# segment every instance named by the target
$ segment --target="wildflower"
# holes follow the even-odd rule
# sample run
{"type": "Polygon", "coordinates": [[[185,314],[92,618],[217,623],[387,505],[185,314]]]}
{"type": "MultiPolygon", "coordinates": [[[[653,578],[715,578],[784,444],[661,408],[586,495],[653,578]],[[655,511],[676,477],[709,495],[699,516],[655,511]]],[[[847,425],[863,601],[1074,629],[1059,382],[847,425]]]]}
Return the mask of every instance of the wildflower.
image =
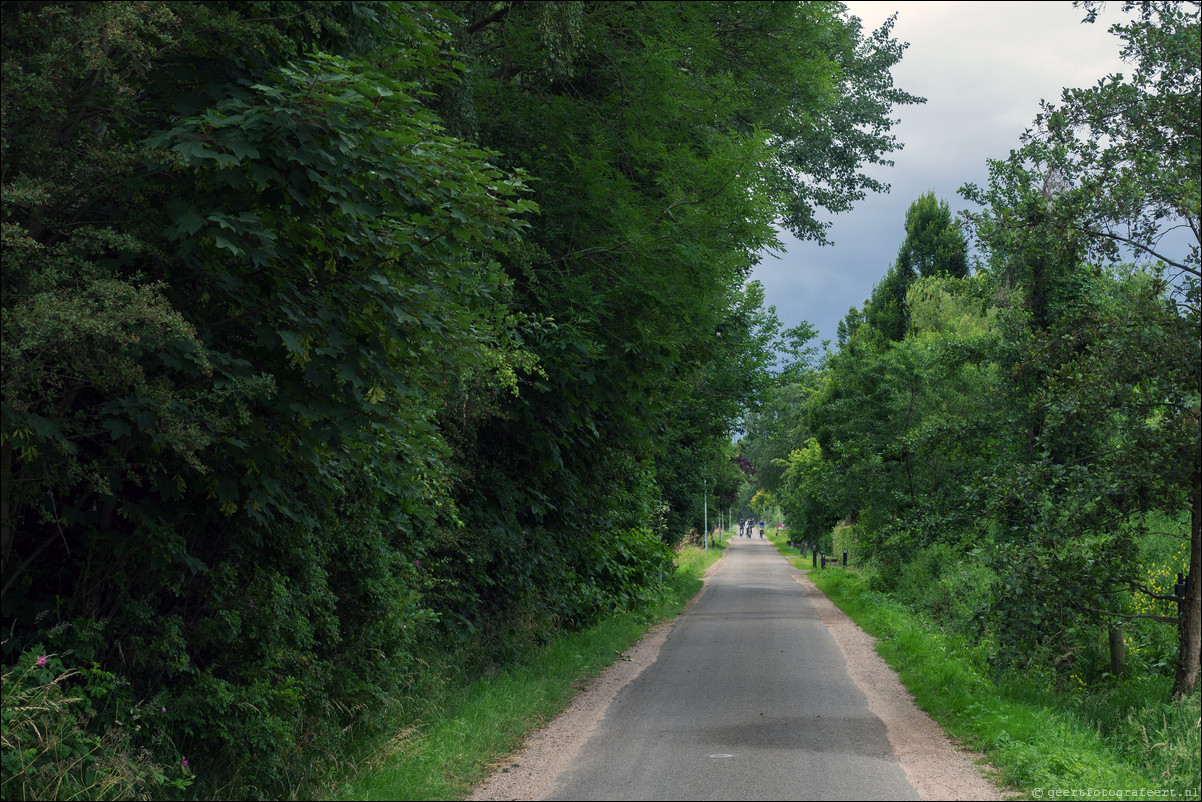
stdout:
{"type": "Polygon", "coordinates": [[[36,665],[40,667],[44,667],[47,663],[47,655],[42,653],[37,659],[36,665]]]}
{"type": "Polygon", "coordinates": [[[188,769],[190,764],[188,760],[185,757],[181,762],[183,768],[188,769]]]}
{"type": "Polygon", "coordinates": [[[161,707],[161,709],[162,714],[167,712],[165,706],[161,707]]]}

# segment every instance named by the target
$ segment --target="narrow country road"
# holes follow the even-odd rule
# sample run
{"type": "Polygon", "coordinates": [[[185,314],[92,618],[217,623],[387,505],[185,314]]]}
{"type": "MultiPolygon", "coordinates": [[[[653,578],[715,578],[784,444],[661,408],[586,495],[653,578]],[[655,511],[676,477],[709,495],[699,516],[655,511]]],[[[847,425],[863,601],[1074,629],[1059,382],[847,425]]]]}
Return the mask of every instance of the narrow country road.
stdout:
{"type": "Polygon", "coordinates": [[[734,540],[698,602],[676,621],[656,660],[620,691],[570,766],[558,775],[550,799],[704,800],[918,799],[894,755],[883,722],[869,710],[867,699],[849,675],[844,657],[797,579],[798,572],[765,540],[734,540]]]}

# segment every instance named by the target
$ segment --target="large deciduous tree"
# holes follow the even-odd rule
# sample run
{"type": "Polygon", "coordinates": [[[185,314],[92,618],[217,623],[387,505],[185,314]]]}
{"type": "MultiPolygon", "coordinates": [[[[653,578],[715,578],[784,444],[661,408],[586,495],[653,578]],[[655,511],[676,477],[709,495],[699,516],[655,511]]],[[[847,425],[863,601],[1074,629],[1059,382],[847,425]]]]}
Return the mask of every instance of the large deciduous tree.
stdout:
{"type": "MultiPolygon", "coordinates": [[[[990,188],[965,187],[965,195],[991,209],[974,219],[978,234],[992,252],[995,272],[1019,286],[1030,322],[1020,371],[1029,401],[1028,438],[1032,450],[1030,468],[1019,472],[1017,500],[1039,486],[1080,515],[1057,516],[1058,539],[1110,529],[1115,519],[1153,509],[1188,511],[1191,521],[1189,576],[1178,623],[1180,645],[1174,693],[1189,694],[1196,688],[1202,632],[1202,458],[1199,439],[1200,368],[1199,263],[1202,157],[1202,60],[1198,2],[1124,3],[1129,19],[1110,28],[1124,41],[1122,56],[1133,72],[1108,76],[1092,87],[1066,90],[1058,103],[1047,103],[1008,160],[992,162],[990,188]],[[1145,277],[1128,279],[1108,298],[1092,262],[1136,258],[1145,277]]],[[[1077,599],[1079,609],[1103,612],[1107,581],[1124,579],[1121,559],[1094,554],[1085,575],[1091,577],[1092,597],[1077,599]]],[[[1093,538],[1100,549],[1121,549],[1121,539],[1093,538]]],[[[1088,20],[1095,21],[1100,6],[1087,2],[1088,20]]]]}
{"type": "MultiPolygon", "coordinates": [[[[767,356],[754,326],[768,313],[750,305],[743,286],[759,252],[774,239],[774,221],[782,217],[802,236],[822,238],[819,209],[840,211],[868,190],[881,188],[862,172],[898,146],[890,132],[889,108],[915,99],[892,87],[888,72],[903,48],[884,30],[870,37],[834,3],[542,3],[450,4],[464,18],[459,41],[469,60],[470,81],[441,99],[459,131],[506,155],[504,163],[528,170],[539,208],[525,251],[506,260],[520,309],[535,319],[555,321],[532,345],[546,375],[473,429],[472,476],[504,476],[490,487],[464,487],[477,516],[480,553],[495,554],[487,572],[520,578],[501,587],[517,588],[527,581],[530,558],[511,558],[519,544],[564,541],[566,532],[588,531],[606,522],[640,520],[659,498],[688,507],[701,497],[700,468],[723,450],[735,417],[757,397],[767,356]],[[657,466],[659,485],[644,489],[641,503],[619,492],[631,461],[657,466]]],[[[675,523],[685,519],[683,507],[668,515],[675,523]]],[[[548,548],[522,545],[521,554],[548,548]]]]}
{"type": "Polygon", "coordinates": [[[910,320],[906,299],[907,292],[917,278],[938,276],[963,277],[968,274],[967,244],[959,226],[953,219],[947,202],[937,199],[933,192],[928,192],[913,202],[907,210],[905,225],[906,234],[894,264],[875,287],[871,296],[864,306],[865,321],[882,336],[895,342],[905,338],[910,320]]]}

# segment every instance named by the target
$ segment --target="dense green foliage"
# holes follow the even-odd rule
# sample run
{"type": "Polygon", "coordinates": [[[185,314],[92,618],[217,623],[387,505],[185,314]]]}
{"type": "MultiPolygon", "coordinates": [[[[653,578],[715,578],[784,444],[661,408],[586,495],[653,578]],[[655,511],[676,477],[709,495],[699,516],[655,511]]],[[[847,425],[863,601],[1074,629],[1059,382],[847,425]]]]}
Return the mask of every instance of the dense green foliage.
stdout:
{"type": "Polygon", "coordinates": [[[816,542],[838,518],[853,522],[857,557],[870,566],[876,584],[991,646],[995,669],[1051,664],[1060,676],[1097,677],[1110,658],[1096,648],[1118,626],[1156,653],[1140,670],[1171,674],[1176,696],[1197,691],[1202,556],[1199,406],[1202,395],[1199,302],[1200,49],[1198,3],[1128,3],[1130,21],[1113,27],[1135,69],[1132,77],[1110,76],[1088,90],[1066,90],[1060,105],[1047,105],[1010,159],[990,163],[990,184],[961,190],[984,209],[966,218],[981,258],[972,277],[963,267],[964,239],[940,202],[927,195],[910,207],[901,254],[860,312],[853,309],[840,328],[839,348],[805,378],[786,377],[743,444],[762,479],[767,456],[777,468],[775,492],[795,535],[816,542]],[[972,583],[974,604],[949,610],[949,600],[972,583]],[[1189,541],[1183,550],[1163,546],[1163,533],[1189,541]],[[1177,571],[1186,576],[1184,593],[1173,580],[1177,571]]]}
{"type": "MultiPolygon", "coordinates": [[[[486,672],[525,645],[656,598],[676,540],[732,500],[743,473],[731,459],[730,432],[766,380],[777,323],[748,273],[782,218],[798,236],[825,239],[819,217],[884,187],[863,172],[900,146],[889,132],[891,107],[918,100],[893,87],[888,71],[903,51],[885,28],[868,36],[838,3],[702,3],[16,2],[3,4],[3,249],[0,537],[6,702],[56,680],[82,709],[63,742],[129,758],[111,794],[170,792],[195,778],[206,795],[279,797],[323,776],[358,733],[379,727],[437,654],[468,676],[486,672]],[[43,655],[65,674],[36,681],[43,655]]],[[[56,761],[5,744],[5,780],[55,774],[56,761]]]]}
{"type": "Polygon", "coordinates": [[[937,200],[933,193],[927,193],[912,203],[908,210],[905,224],[906,236],[894,264],[874,290],[864,307],[864,320],[872,330],[892,341],[901,341],[905,336],[910,324],[910,313],[905,295],[918,277],[963,277],[967,275],[967,244],[958,227],[954,225],[948,203],[937,200]]]}

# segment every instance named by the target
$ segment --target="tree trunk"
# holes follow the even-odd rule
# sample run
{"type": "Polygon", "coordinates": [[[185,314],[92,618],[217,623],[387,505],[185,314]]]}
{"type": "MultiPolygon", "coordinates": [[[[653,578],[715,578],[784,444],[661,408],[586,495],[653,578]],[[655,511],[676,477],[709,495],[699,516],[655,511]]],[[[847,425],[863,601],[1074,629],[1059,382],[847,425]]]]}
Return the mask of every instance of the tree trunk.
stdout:
{"type": "Polygon", "coordinates": [[[1195,467],[1191,499],[1191,521],[1190,554],[1184,602],[1181,606],[1179,629],[1180,648],[1173,690],[1174,697],[1188,696],[1193,693],[1197,686],[1200,658],[1202,654],[1202,588],[1199,581],[1199,570],[1202,563],[1202,468],[1195,467]]]}

